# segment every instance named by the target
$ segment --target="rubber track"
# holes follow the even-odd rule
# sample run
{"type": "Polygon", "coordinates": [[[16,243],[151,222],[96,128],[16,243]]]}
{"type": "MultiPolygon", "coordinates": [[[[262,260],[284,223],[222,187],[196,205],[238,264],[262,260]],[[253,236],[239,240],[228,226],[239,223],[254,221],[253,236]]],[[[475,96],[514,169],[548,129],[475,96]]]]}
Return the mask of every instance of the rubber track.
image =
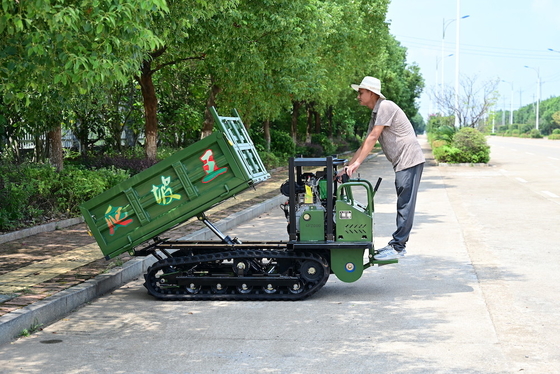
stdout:
{"type": "MultiPolygon", "coordinates": [[[[292,301],[304,299],[312,295],[325,285],[330,273],[330,269],[326,260],[318,254],[310,253],[264,250],[235,250],[237,251],[222,252],[190,256],[172,257],[161,260],[150,266],[144,276],[145,280],[144,285],[150,294],[159,299],[166,300],[238,300],[251,301],[255,300],[270,301],[292,301]],[[248,260],[261,258],[288,259],[294,262],[309,260],[317,261],[323,268],[323,277],[313,284],[300,278],[301,283],[304,289],[298,293],[292,293],[286,290],[282,293],[267,293],[258,289],[253,291],[253,293],[243,294],[232,291],[231,293],[189,293],[185,290],[165,289],[165,293],[160,291],[156,284],[155,274],[160,270],[170,267],[179,268],[184,267],[189,268],[197,264],[204,263],[229,260],[248,260]]],[[[219,282],[220,278],[216,276],[216,281],[219,282]]],[[[233,278],[227,278],[230,282],[233,278]]]]}

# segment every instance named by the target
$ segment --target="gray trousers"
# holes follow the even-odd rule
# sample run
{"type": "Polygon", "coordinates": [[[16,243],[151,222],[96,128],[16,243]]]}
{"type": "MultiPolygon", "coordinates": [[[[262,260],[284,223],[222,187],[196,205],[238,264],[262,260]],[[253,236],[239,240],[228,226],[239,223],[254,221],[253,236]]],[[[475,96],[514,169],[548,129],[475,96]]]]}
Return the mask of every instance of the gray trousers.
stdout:
{"type": "Polygon", "coordinates": [[[415,166],[395,173],[395,184],[397,196],[397,213],[396,222],[397,228],[393,235],[393,239],[389,242],[396,250],[400,250],[404,249],[409,238],[413,225],[418,190],[423,170],[424,163],[415,166]]]}

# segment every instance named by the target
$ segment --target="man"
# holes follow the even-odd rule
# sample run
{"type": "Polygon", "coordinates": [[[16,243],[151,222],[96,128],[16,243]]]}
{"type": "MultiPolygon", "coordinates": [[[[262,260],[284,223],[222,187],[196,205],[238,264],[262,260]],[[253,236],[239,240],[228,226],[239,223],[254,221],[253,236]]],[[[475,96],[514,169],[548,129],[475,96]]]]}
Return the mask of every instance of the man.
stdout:
{"type": "Polygon", "coordinates": [[[350,178],[359,167],[374,147],[377,141],[381,144],[384,154],[391,163],[395,172],[395,183],[397,195],[397,216],[396,220],[397,228],[387,246],[380,249],[378,254],[373,257],[377,260],[389,260],[403,257],[406,253],[406,246],[413,224],[417,194],[425,160],[422,150],[417,140],[413,127],[403,111],[394,102],[387,100],[381,92],[381,82],[377,78],[366,76],[359,85],[350,85],[354,90],[358,91],[358,100],[361,105],[366,106],[372,110],[372,114],[366,138],[349,163],[342,174],[346,173],[350,178]]]}

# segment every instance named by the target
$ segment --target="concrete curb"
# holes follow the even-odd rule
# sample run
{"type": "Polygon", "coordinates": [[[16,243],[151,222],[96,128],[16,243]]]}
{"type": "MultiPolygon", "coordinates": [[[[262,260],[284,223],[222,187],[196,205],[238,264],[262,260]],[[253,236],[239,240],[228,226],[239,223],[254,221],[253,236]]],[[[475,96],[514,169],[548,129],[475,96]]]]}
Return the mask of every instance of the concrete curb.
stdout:
{"type": "Polygon", "coordinates": [[[64,228],[72,226],[84,222],[83,217],[77,217],[61,221],[53,222],[9,233],[0,235],[0,244],[2,244],[11,241],[20,239],[41,233],[53,231],[64,228]]]}
{"type": "MultiPolygon", "coordinates": [[[[142,275],[155,260],[152,256],[141,258],[135,258],[127,262],[120,268],[115,268],[104,274],[100,274],[94,278],[30,305],[12,312],[0,317],[0,345],[8,343],[19,337],[23,330],[46,325],[55,321],[82,305],[129,282],[142,275]]],[[[287,199],[284,195],[279,195],[262,203],[233,214],[214,224],[218,229],[225,232],[278,206],[287,199]]],[[[208,229],[202,229],[180,239],[185,240],[207,240],[215,238],[214,234],[208,229]]]]}
{"type": "Polygon", "coordinates": [[[436,166],[445,167],[453,167],[457,166],[462,167],[492,167],[492,165],[487,163],[440,163],[436,162],[436,166]]]}

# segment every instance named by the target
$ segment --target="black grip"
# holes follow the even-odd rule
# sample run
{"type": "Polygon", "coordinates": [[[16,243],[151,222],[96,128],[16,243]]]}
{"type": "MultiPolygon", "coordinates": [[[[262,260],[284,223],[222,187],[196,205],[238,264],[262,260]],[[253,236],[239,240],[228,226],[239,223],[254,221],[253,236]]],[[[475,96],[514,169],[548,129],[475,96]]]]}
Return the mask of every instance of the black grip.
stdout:
{"type": "Polygon", "coordinates": [[[343,183],[347,183],[349,180],[349,176],[345,173],[341,175],[338,175],[344,172],[343,170],[339,171],[338,171],[335,180],[336,178],[338,182],[339,181],[343,183]]]}
{"type": "Polygon", "coordinates": [[[382,179],[383,178],[379,177],[376,184],[374,188],[374,191],[375,193],[378,189],[382,180],[382,179]]]}

